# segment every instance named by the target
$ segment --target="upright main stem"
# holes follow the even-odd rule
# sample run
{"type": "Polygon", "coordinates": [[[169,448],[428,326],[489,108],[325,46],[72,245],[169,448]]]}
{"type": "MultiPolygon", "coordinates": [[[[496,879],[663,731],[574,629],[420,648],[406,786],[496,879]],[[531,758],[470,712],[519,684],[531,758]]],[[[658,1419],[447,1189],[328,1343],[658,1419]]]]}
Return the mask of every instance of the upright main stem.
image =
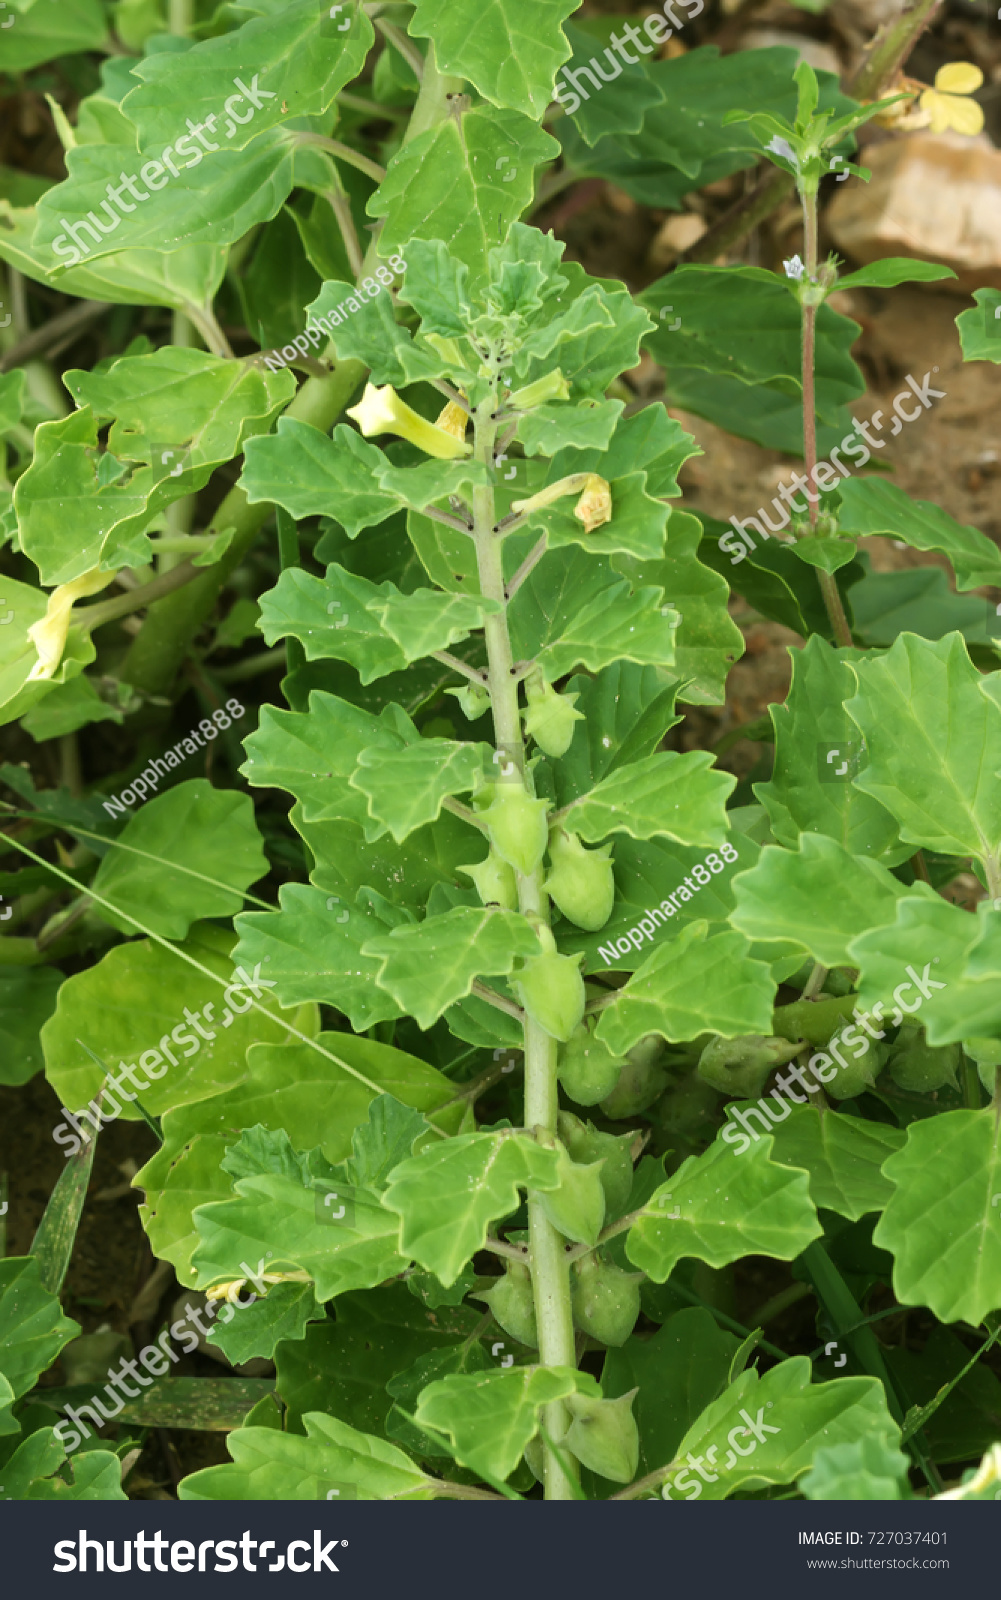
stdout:
{"type": "MultiPolygon", "coordinates": [[[[802,329],[802,357],[801,368],[803,403],[804,461],[807,477],[811,478],[816,465],[815,345],[817,305],[803,303],[801,307],[802,329]]],[[[823,599],[836,641],[841,646],[852,646],[852,636],[836,582],[832,574],[816,568],[823,599]]],[[[801,193],[804,218],[805,281],[816,282],[818,269],[818,231],[817,194],[801,193]]],[[[815,532],[817,523],[817,501],[807,496],[811,530],[815,532]]]]}
{"type": "MultiPolygon", "coordinates": [[[[485,621],[485,637],[495,742],[525,781],[524,746],[519,715],[517,682],[508,627],[502,563],[502,540],[494,534],[495,512],[493,488],[485,487],[473,491],[473,521],[481,594],[498,601],[504,609],[485,621]]],[[[528,1193],[531,1268],[541,1364],[575,1368],[576,1358],[565,1242],[546,1216],[536,1195],[528,1193]]],[[[525,1128],[555,1135],[557,1123],[556,1041],[527,1016],[524,1025],[525,1128]]],[[[544,874],[541,865],[532,875],[518,875],[519,907],[536,924],[549,924],[549,901],[543,886],[544,874]]],[[[496,438],[496,395],[479,407],[474,418],[476,459],[491,466],[496,438]]],[[[547,1500],[574,1499],[575,1485],[548,1444],[544,1444],[544,1487],[547,1500]]],[[[560,1400],[544,1407],[544,1428],[550,1440],[561,1441],[569,1422],[564,1404],[560,1400]]]]}

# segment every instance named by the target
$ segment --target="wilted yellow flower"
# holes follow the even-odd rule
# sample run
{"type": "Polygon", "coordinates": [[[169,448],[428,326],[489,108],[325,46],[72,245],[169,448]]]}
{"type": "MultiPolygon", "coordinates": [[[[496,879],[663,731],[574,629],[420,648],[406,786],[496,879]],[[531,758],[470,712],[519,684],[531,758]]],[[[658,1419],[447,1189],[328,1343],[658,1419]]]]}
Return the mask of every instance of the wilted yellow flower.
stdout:
{"type": "Polygon", "coordinates": [[[983,84],[983,75],[980,69],[971,63],[959,62],[943,66],[936,74],[933,87],[925,89],[920,97],[921,111],[928,114],[930,130],[938,134],[950,129],[972,137],[982,131],[984,124],[984,113],[979,103],[964,97],[972,95],[983,84]]]}
{"type": "Polygon", "coordinates": [[[529,498],[512,502],[511,510],[516,514],[527,514],[543,508],[570,494],[578,494],[580,497],[574,509],[574,516],[585,525],[585,531],[589,533],[611,520],[612,510],[610,487],[607,481],[593,473],[576,473],[561,479],[529,498]]]}
{"type": "Polygon", "coordinates": [[[93,569],[77,579],[59,586],[50,593],[45,616],[27,630],[29,638],[36,648],[38,659],[28,676],[28,682],[45,681],[53,677],[61,661],[70,625],[72,605],[76,599],[91,595],[106,587],[114,577],[114,572],[93,569]]]}
{"type": "Polygon", "coordinates": [[[611,520],[612,514],[612,503],[609,483],[596,474],[588,474],[584,490],[574,510],[574,517],[583,523],[586,532],[590,533],[611,520]]]}
{"type": "Polygon", "coordinates": [[[415,444],[428,455],[441,459],[456,459],[470,454],[471,446],[423,418],[400,398],[391,384],[380,388],[368,383],[360,403],[345,413],[356,421],[363,436],[370,437],[385,433],[392,433],[415,444]]]}

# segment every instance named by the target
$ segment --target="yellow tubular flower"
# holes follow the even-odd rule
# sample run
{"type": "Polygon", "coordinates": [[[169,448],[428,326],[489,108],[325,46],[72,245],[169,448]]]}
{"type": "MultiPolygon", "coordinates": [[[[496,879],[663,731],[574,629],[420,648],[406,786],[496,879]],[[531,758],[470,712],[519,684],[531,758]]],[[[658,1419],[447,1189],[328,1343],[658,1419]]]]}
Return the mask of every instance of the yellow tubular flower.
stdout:
{"type": "Polygon", "coordinates": [[[392,433],[413,443],[430,456],[445,460],[466,457],[471,453],[471,446],[423,418],[402,400],[390,384],[380,388],[367,383],[361,402],[345,413],[356,421],[363,436],[371,437],[386,433],[392,433]]]}
{"type": "Polygon", "coordinates": [[[963,97],[972,95],[983,84],[983,74],[979,68],[970,63],[961,62],[947,64],[936,73],[933,87],[924,90],[920,98],[921,109],[930,115],[930,128],[936,134],[951,129],[963,135],[972,136],[982,131],[984,124],[984,113],[979,103],[963,97]]]}
{"type": "Polygon", "coordinates": [[[36,648],[38,659],[28,676],[28,682],[48,680],[53,677],[61,661],[70,625],[72,605],[76,599],[91,595],[105,588],[113,580],[114,572],[94,569],[69,583],[59,586],[50,593],[45,616],[27,630],[29,638],[36,648]]]}

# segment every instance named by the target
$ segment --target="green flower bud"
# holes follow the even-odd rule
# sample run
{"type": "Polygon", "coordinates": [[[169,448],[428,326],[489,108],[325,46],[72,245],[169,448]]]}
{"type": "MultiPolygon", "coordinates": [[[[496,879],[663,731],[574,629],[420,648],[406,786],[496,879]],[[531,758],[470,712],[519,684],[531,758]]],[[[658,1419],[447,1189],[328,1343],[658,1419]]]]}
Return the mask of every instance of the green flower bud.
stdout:
{"type": "Polygon", "coordinates": [[[890,1049],[887,1062],[888,1069],[895,1084],[903,1090],[918,1093],[930,1092],[946,1084],[957,1086],[957,1068],[960,1057],[960,1047],[956,1043],[935,1049],[928,1045],[923,1028],[919,1025],[905,1023],[900,1029],[897,1039],[890,1049]]]}
{"type": "Polygon", "coordinates": [[[571,1292],[574,1323],[577,1327],[603,1344],[617,1347],[625,1343],[632,1331],[640,1311],[639,1276],[626,1273],[610,1262],[600,1261],[596,1253],[584,1257],[577,1263],[571,1292]]]}
{"type": "Polygon", "coordinates": [[[566,1111],[558,1114],[558,1133],[575,1161],[581,1163],[602,1161],[600,1175],[606,1202],[606,1219],[612,1219],[623,1214],[627,1206],[633,1183],[633,1166],[631,1150],[635,1135],[631,1133],[616,1135],[597,1131],[589,1121],[586,1125],[579,1119],[566,1111]]]}
{"type": "Polygon", "coordinates": [[[518,896],[515,876],[511,867],[491,850],[483,861],[456,867],[456,871],[472,880],[483,905],[495,904],[512,911],[518,911],[518,896]]]}
{"type": "Polygon", "coordinates": [[[601,1162],[582,1165],[575,1163],[564,1148],[558,1150],[558,1167],[559,1187],[555,1190],[538,1193],[539,1202],[549,1221],[564,1237],[579,1243],[594,1245],[601,1230],[605,1212],[605,1197],[600,1177],[601,1162]]]}
{"type": "Polygon", "coordinates": [[[600,1476],[618,1483],[630,1483],[637,1474],[639,1458],[639,1435],[631,1407],[639,1388],[635,1388],[617,1399],[596,1399],[580,1394],[569,1396],[565,1403],[573,1419],[563,1442],[581,1463],[600,1476]]]}
{"type": "Polygon", "coordinates": [[[466,719],[472,722],[478,720],[491,707],[490,695],[486,688],[470,681],[461,687],[448,689],[446,693],[456,698],[466,719]]]}
{"type": "Polygon", "coordinates": [[[558,367],[545,376],[522,388],[509,393],[506,404],[509,409],[527,410],[551,400],[565,400],[569,398],[570,390],[566,379],[558,367]]]}
{"type": "Polygon", "coordinates": [[[499,1326],[519,1343],[534,1349],[538,1347],[536,1317],[531,1277],[528,1267],[518,1262],[505,1260],[505,1274],[490,1288],[473,1293],[469,1297],[486,1303],[499,1326]]]}
{"type": "Polygon", "coordinates": [[[583,1018],[586,994],[579,967],[582,956],[564,956],[554,952],[547,952],[539,956],[525,959],[520,971],[513,973],[509,981],[517,999],[531,1018],[551,1036],[562,1042],[568,1041],[583,1018]]]}
{"type": "Polygon", "coordinates": [[[731,1040],[716,1035],[703,1050],[697,1069],[700,1077],[720,1092],[738,1098],[754,1098],[759,1096],[768,1077],[774,1068],[793,1059],[800,1050],[800,1045],[778,1037],[751,1035],[731,1040]]]}
{"type": "Polygon", "coordinates": [[[550,804],[544,799],[532,799],[519,782],[496,782],[491,804],[480,816],[488,826],[494,851],[520,874],[531,875],[541,863],[548,841],[547,812],[550,804]]]}
{"type": "Polygon", "coordinates": [[[669,1081],[668,1073],[656,1063],[664,1050],[664,1042],[659,1037],[650,1035],[642,1040],[628,1052],[615,1088],[601,1103],[601,1110],[613,1121],[636,1115],[651,1105],[663,1092],[669,1081]]]}
{"type": "Polygon", "coordinates": [[[594,850],[586,850],[576,835],[557,828],[549,838],[551,869],[545,881],[546,890],[562,913],[577,926],[588,931],[596,931],[603,927],[611,914],[615,892],[610,843],[594,850]]]}
{"type": "Polygon", "coordinates": [[[557,1055],[557,1076],[567,1095],[578,1104],[588,1106],[605,1098],[615,1087],[624,1058],[614,1055],[605,1045],[594,1038],[593,1025],[585,1020],[557,1055]]]}
{"type": "Polygon", "coordinates": [[[533,737],[545,755],[558,758],[565,754],[572,740],[575,723],[585,719],[575,708],[579,694],[560,695],[547,683],[543,683],[541,688],[527,685],[528,708],[523,714],[525,733],[533,737]]]}

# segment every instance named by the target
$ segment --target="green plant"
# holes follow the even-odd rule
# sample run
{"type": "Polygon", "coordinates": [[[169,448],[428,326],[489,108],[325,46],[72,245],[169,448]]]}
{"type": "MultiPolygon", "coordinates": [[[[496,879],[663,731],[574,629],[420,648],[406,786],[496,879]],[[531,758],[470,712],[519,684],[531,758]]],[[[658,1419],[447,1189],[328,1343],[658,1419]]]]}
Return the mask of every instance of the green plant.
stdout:
{"type": "MultiPolygon", "coordinates": [[[[859,104],[782,49],[648,62],[566,116],[549,111],[557,68],[597,35],[567,24],[574,0],[360,6],[335,30],[315,4],[73,6],[57,44],[26,0],[0,69],[30,77],[61,53],[76,63],[75,126],[53,101],[68,177],[2,182],[0,245],[21,321],[5,348],[24,363],[0,377],[4,557],[0,716],[57,761],[57,786],[6,765],[10,917],[0,928],[0,1022],[11,1044],[4,1082],[23,1085],[42,1064],[66,1114],[53,1135],[70,1160],[30,1256],[0,1262],[0,1462],[20,1497],[116,1497],[132,1441],[71,1440],[36,1381],[74,1336],[59,1302],[101,1120],[142,1124],[142,1219],[153,1253],[216,1309],[213,1341],[233,1363],[273,1358],[277,1400],[201,1378],[208,1412],[227,1421],[232,1461],[184,1476],[181,1499],[295,1498],[338,1482],[367,1499],[800,1496],[888,1499],[943,1491],[945,1467],[972,1468],[994,1442],[996,1317],[1001,1305],[997,1065],[1001,1050],[1001,676],[986,603],[928,591],[912,628],[879,635],[879,582],[859,557],[859,539],[878,533],[948,556],[961,590],[1001,584],[1001,556],[988,537],[884,481],[828,467],[865,386],[850,351],[858,326],[825,303],[833,290],[947,277],[931,263],[884,261],[845,276],[817,258],[820,179],[851,153],[854,131],[897,97],[859,104]],[[660,207],[766,157],[797,185],[805,252],[785,267],[682,265],[634,297],[620,280],[592,276],[531,218],[563,186],[597,175],[660,207]],[[743,438],[803,455],[811,490],[782,542],[670,505],[696,443],[660,402],[640,406],[624,379],[646,351],[664,365],[670,400],[743,438]],[[770,774],[743,786],[677,724],[722,703],[743,636],[726,608],[731,591],[801,636],[787,700],[744,733],[775,749],[770,774]],[[62,374],[71,409],[24,322],[25,282],[115,307],[106,354],[62,374]],[[227,144],[176,173],[176,105],[227,144]],[[880,1317],[920,1306],[934,1330],[920,1352],[881,1339],[880,1317]],[[936,892],[970,869],[986,891],[973,915],[936,892]],[[762,1327],[809,1296],[812,1317],[758,1350],[762,1327]],[[744,1305],[748,1261],[781,1287],[744,1305]],[[211,747],[214,781],[174,771],[211,747]],[[25,1300],[42,1333],[25,1353],[19,1330],[25,1300]],[[247,724],[254,684],[282,683],[247,724]],[[144,201],[118,174],[148,168],[144,201]]],[[[988,289],[957,320],[966,358],[998,360],[988,289]]],[[[123,1422],[171,1421],[171,1371],[123,1422]]],[[[893,30],[883,78],[912,44],[927,5],[893,30]]],[[[998,1469],[991,1457],[959,1495],[987,1494],[998,1469]]]]}

